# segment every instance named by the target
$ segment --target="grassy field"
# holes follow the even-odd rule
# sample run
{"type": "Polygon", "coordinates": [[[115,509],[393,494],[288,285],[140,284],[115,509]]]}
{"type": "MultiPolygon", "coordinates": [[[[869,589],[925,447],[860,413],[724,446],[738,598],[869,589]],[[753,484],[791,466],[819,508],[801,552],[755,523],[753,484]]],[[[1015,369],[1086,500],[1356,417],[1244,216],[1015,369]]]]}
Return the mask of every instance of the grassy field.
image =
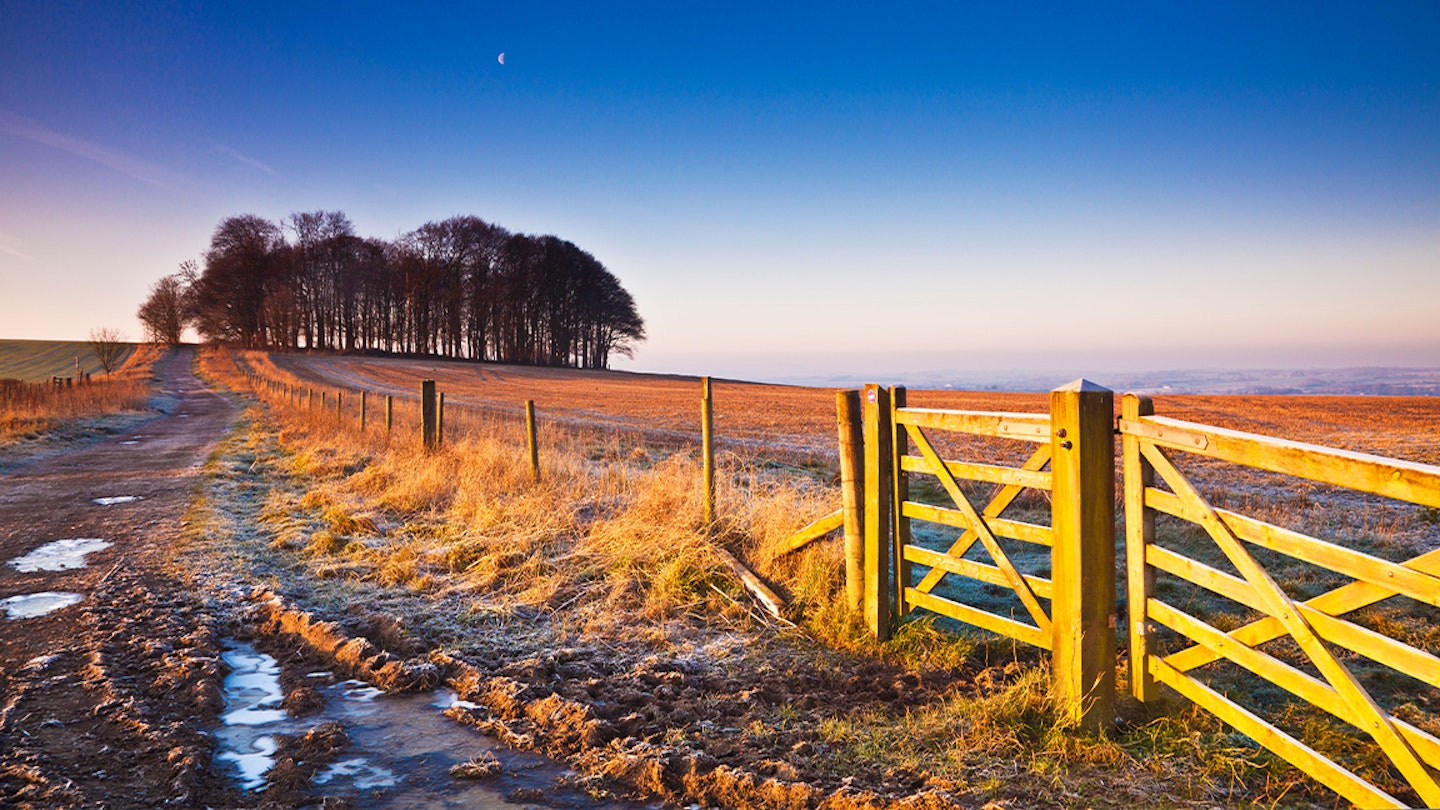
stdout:
{"type": "MultiPolygon", "coordinates": [[[[692,441],[699,435],[699,383],[696,377],[515,366],[452,361],[283,354],[254,355],[252,362],[273,364],[272,373],[301,385],[342,388],[415,398],[420,379],[435,379],[448,404],[518,412],[521,401],[532,398],[544,418],[692,441]]],[[[1269,395],[1155,396],[1157,414],[1229,428],[1427,463],[1440,463],[1440,397],[1278,396],[1269,395]]],[[[721,448],[785,451],[833,457],[836,440],[834,389],[716,380],[714,386],[716,429],[721,448]]],[[[1042,412],[1048,409],[1047,394],[910,390],[911,406],[969,410],[1042,412]]],[[[1020,449],[978,443],[975,453],[1007,452],[1020,449]]]]}
{"type": "Polygon", "coordinates": [[[74,354],[69,354],[70,372],[55,366],[69,352],[78,351],[82,345],[88,353],[88,343],[10,340],[0,342],[0,465],[43,446],[62,446],[77,439],[107,430],[107,426],[96,422],[123,413],[135,414],[147,410],[153,390],[150,372],[165,350],[152,344],[135,344],[130,347],[117,369],[111,375],[97,374],[88,383],[59,387],[49,385],[50,369],[63,376],[73,375],[74,354]],[[35,375],[39,380],[16,383],[22,374],[35,375]]]}
{"type": "MultiPolygon", "coordinates": [[[[327,496],[380,525],[423,513],[427,526],[399,556],[370,557],[311,550],[337,572],[414,583],[423,590],[475,589],[544,610],[558,603],[593,610],[591,623],[625,605],[624,594],[640,595],[652,617],[672,615],[677,607],[722,616],[731,596],[702,586],[723,584],[698,539],[694,446],[698,437],[698,382],[695,378],[390,359],[251,354],[241,361],[271,378],[314,388],[316,402],[343,386],[351,410],[356,389],[406,397],[398,409],[403,442],[414,440],[413,396],[419,379],[432,378],[447,395],[447,420],[463,443],[445,468],[413,473],[403,459],[369,465],[334,480],[327,496]],[[524,482],[516,417],[523,399],[534,399],[554,436],[542,456],[559,459],[565,486],[539,497],[524,482]],[[618,590],[609,576],[619,569],[635,577],[618,590]],[[545,539],[580,535],[581,547],[545,539]],[[555,559],[587,561],[588,569],[555,564],[555,559]],[[505,457],[506,472],[483,472],[505,457]],[[563,526],[545,524],[563,514],[563,526]]],[[[785,534],[839,503],[833,480],[833,390],[720,381],[715,386],[716,424],[722,450],[721,511],[726,517],[719,537],[792,598],[793,618],[831,645],[859,644],[839,597],[839,560],[831,543],[788,558],[775,553],[785,534]]],[[[1156,412],[1190,421],[1432,464],[1440,462],[1440,397],[1188,396],[1156,397],[1156,412]]],[[[1435,511],[1200,459],[1181,459],[1177,463],[1212,503],[1396,562],[1440,547],[1435,511]]],[[[1132,702],[1116,749],[1090,746],[1068,751],[1040,720],[1039,768],[1073,769],[1080,763],[1154,755],[1153,768],[1231,781],[1225,791],[1265,802],[1325,800],[1304,779],[1202,713],[1173,703],[1158,716],[1132,702]]],[[[1356,745],[1352,730],[1223,662],[1202,673],[1213,687],[1237,696],[1317,748],[1406,797],[1406,790],[1371,749],[1356,745]]],[[[980,708],[960,701],[933,716],[857,715],[827,726],[826,741],[859,760],[878,738],[893,752],[909,751],[910,766],[963,778],[966,769],[922,753],[980,708]]],[[[1440,731],[1440,689],[1355,660],[1357,675],[1379,700],[1419,727],[1440,731]]],[[[1402,600],[1355,616],[1360,625],[1399,639],[1430,656],[1440,654],[1440,610],[1402,600]]],[[[1046,395],[912,390],[910,405],[975,410],[1044,411],[1046,395]]],[[[1161,596],[1220,626],[1234,627],[1256,618],[1251,610],[1162,576],[1161,596]]],[[[1309,598],[1344,581],[1279,555],[1259,552],[1258,556],[1292,597],[1309,598]]],[[[1189,525],[1163,518],[1157,530],[1160,544],[1228,571],[1212,540],[1189,525]]],[[[952,581],[940,593],[1022,619],[1012,593],[983,583],[952,581]]],[[[957,441],[945,447],[946,457],[1014,464],[1019,450],[1001,442],[957,441]]],[[[957,660],[995,648],[961,627],[940,622],[977,646],[939,647],[957,660]]],[[[1044,576],[1049,556],[1014,547],[1021,569],[1044,576]]],[[[916,531],[916,543],[943,549],[954,535],[933,525],[916,531]]],[[[1049,522],[1043,497],[1017,503],[1022,521],[1049,522]]],[[[944,506],[943,492],[920,485],[914,496],[944,506]]],[[[1298,661],[1282,639],[1266,648],[1283,660],[1298,661]]],[[[1156,641],[1172,652],[1177,639],[1164,634],[1156,641]]]]}
{"type": "MultiPolygon", "coordinates": [[[[77,357],[80,371],[101,376],[103,370],[88,341],[59,341],[8,339],[0,339],[0,379],[17,379],[27,382],[49,381],[53,376],[75,377],[77,357]]],[[[129,344],[119,363],[124,364],[138,344],[129,344]]]]}

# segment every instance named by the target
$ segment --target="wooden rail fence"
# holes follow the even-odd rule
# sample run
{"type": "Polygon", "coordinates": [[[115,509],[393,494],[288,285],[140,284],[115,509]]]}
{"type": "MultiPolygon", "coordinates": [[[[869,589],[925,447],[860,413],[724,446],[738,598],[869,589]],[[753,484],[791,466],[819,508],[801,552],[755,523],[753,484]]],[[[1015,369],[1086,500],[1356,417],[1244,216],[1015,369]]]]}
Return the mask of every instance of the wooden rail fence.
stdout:
{"type": "MultiPolygon", "coordinates": [[[[1154,702],[1161,686],[1169,687],[1360,807],[1404,807],[1405,803],[1207,683],[1209,669],[1226,662],[1336,717],[1370,738],[1424,806],[1440,806],[1440,736],[1398,716],[1356,676],[1353,661],[1359,658],[1430,687],[1440,686],[1440,658],[1352,616],[1364,608],[1399,599],[1440,608],[1440,549],[1395,562],[1213,505],[1173,460],[1179,453],[1440,509],[1440,468],[1251,434],[1157,416],[1148,397],[1126,394],[1117,420],[1112,392],[1082,379],[1051,392],[1049,413],[979,412],[908,407],[906,389],[867,385],[862,391],[836,392],[841,491],[839,508],[814,520],[784,542],[790,552],[840,530],[846,541],[846,595],[878,639],[888,638],[900,620],[924,610],[1050,651],[1054,694],[1080,728],[1102,729],[1114,721],[1118,592],[1126,607],[1129,689],[1140,702],[1154,702]],[[1253,618],[1228,631],[1161,597],[1157,576],[1172,577],[1252,612],[1253,618]],[[1304,600],[1289,594],[1251,549],[1261,549],[1349,579],[1345,584],[1304,600]],[[1018,467],[943,458],[939,435],[1011,441],[1032,448],[1018,467]],[[1157,514],[1199,527],[1234,574],[1156,541],[1157,514]],[[951,578],[975,581],[1014,595],[1011,616],[968,603],[939,587],[951,578]],[[1122,591],[1116,591],[1116,436],[1121,445],[1125,563],[1122,591]],[[1049,523],[1007,516],[1027,490],[1042,493],[1049,506],[1049,523]],[[960,532],[942,551],[913,541],[917,522],[960,532]],[[1017,544],[1049,550],[1046,570],[1022,570],[1014,555],[1017,544]],[[943,506],[911,496],[921,481],[943,494],[943,506]],[[962,483],[994,485],[988,498],[977,502],[962,483]]],[[[710,379],[700,385],[705,526],[716,520],[713,409],[710,379]]],[[[443,396],[426,380],[421,389],[421,440],[427,450],[441,446],[443,396]]],[[[525,401],[526,448],[534,480],[541,478],[534,403],[525,401]]],[[[314,408],[316,391],[271,381],[265,384],[297,405],[314,408]]],[[[779,617],[782,600],[731,557],[768,610],[779,617]]],[[[385,396],[386,437],[394,428],[394,398],[385,396]]],[[[361,392],[359,419],[364,429],[367,397],[361,392]]]]}

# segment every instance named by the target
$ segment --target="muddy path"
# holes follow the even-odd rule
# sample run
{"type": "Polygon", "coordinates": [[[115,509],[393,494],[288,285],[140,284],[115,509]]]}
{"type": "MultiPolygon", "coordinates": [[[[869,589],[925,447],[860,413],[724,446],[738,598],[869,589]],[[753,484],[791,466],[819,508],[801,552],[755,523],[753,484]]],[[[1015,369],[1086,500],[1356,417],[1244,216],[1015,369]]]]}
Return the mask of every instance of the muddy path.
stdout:
{"type": "Polygon", "coordinates": [[[156,415],[115,421],[127,429],[107,439],[35,455],[0,474],[0,709],[0,807],[503,807],[514,803],[583,808],[613,807],[565,785],[571,774],[549,758],[513,750],[443,715],[459,698],[446,691],[386,696],[286,634],[260,632],[240,590],[251,582],[231,571],[177,569],[173,549],[186,532],[212,454],[237,423],[236,401],[211,389],[192,373],[193,349],[180,349],[157,363],[156,415]],[[246,705],[245,691],[258,686],[265,699],[246,705]],[[195,587],[209,574],[219,588],[195,587]]]}
{"type": "Polygon", "coordinates": [[[206,729],[221,705],[212,684],[218,673],[219,640],[212,620],[155,565],[179,529],[206,457],[234,418],[234,406],[191,374],[192,349],[180,349],[157,363],[159,413],[105,440],[18,464],[0,478],[0,573],[0,597],[6,606],[0,629],[0,803],[9,806],[150,806],[170,800],[183,804],[226,800],[225,782],[210,775],[206,729]]]}

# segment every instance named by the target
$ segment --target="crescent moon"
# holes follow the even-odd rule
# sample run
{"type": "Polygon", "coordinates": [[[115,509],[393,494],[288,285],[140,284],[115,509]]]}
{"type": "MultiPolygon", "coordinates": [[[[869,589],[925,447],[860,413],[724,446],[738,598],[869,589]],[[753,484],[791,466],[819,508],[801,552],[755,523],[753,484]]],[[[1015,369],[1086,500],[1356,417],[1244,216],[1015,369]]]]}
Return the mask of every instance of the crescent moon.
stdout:
{"type": "Polygon", "coordinates": [[[498,62],[501,66],[505,64],[505,53],[501,52],[498,57],[498,62]]]}

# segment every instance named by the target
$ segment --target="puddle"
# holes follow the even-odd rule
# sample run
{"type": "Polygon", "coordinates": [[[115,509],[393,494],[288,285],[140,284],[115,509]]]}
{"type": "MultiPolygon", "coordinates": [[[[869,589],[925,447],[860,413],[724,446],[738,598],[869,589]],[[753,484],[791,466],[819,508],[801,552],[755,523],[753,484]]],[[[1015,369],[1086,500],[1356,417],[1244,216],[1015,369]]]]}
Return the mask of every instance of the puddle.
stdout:
{"type": "Polygon", "coordinates": [[[273,766],[276,734],[298,735],[325,722],[339,722],[344,728],[350,744],[312,778],[313,796],[342,798],[354,808],[479,808],[483,810],[513,810],[517,806],[505,797],[524,789],[527,803],[584,810],[635,809],[640,805],[598,802],[577,789],[558,787],[557,780],[572,773],[552,760],[535,754],[514,751],[442,715],[452,705],[470,706],[447,689],[427,694],[389,695],[360,681],[339,680],[330,672],[310,672],[304,676],[326,700],[323,710],[296,720],[278,709],[282,696],[276,660],[239,641],[227,641],[223,659],[233,670],[224,683],[226,706],[225,725],[216,731],[217,758],[237,776],[246,791],[264,791],[266,773],[273,766]],[[463,780],[450,777],[449,769],[488,751],[502,763],[502,773],[487,780],[463,780]]]}
{"type": "Polygon", "coordinates": [[[92,499],[92,502],[98,505],[107,506],[143,500],[143,496],[116,496],[96,498],[92,499]]]}
{"type": "Polygon", "coordinates": [[[110,547],[113,543],[97,538],[76,538],[60,540],[45,544],[23,556],[9,560],[7,564],[20,572],[59,571],[86,567],[86,555],[110,547]]]}
{"type": "Polygon", "coordinates": [[[370,790],[395,786],[397,782],[394,772],[386,768],[375,765],[364,758],[350,758],[337,761],[327,766],[314,777],[313,782],[318,785],[326,784],[337,778],[349,778],[358,790],[370,790]]]}
{"type": "Polygon", "coordinates": [[[21,619],[41,616],[62,608],[75,604],[83,600],[83,596],[75,593],[59,592],[42,592],[8,597],[0,601],[4,606],[8,619],[21,619]]]}

